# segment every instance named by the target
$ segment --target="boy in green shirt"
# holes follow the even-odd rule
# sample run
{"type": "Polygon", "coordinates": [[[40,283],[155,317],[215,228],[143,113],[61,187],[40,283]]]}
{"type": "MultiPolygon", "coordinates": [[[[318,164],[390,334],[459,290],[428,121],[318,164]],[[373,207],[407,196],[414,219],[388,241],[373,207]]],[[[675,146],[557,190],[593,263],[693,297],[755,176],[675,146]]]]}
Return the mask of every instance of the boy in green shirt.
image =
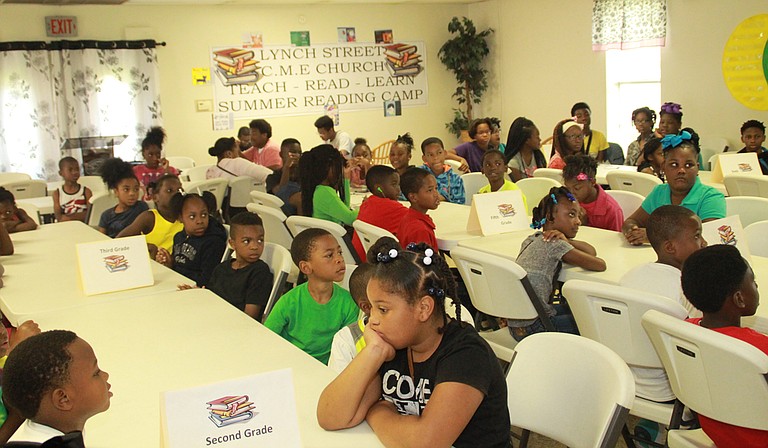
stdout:
{"type": "Polygon", "coordinates": [[[265,326],[324,364],[328,364],[333,336],[338,330],[356,321],[359,313],[358,307],[348,291],[334,283],[343,280],[346,268],[341,248],[336,239],[324,229],[311,228],[303,231],[296,236],[291,246],[291,253],[293,261],[308,278],[307,282],[294,288],[279,299],[265,322],[265,326]]]}

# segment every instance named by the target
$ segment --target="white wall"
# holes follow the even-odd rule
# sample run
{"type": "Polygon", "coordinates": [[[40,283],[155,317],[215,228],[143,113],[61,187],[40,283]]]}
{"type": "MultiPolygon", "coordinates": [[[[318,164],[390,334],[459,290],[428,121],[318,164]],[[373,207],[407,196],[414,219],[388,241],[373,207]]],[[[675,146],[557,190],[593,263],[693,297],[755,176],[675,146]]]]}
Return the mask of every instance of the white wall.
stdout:
{"type": "MultiPolygon", "coordinates": [[[[169,136],[167,152],[172,155],[188,155],[203,163],[212,162],[206,151],[218,137],[235,134],[211,131],[211,113],[195,112],[195,100],[213,98],[212,87],[192,85],[190,68],[208,66],[210,46],[239,44],[242,33],[262,31],[266,44],[288,44],[290,30],[310,30],[312,43],[337,42],[336,26],[356,26],[358,41],[373,41],[373,30],[392,28],[396,40],[424,40],[428,49],[429,105],[404,109],[402,117],[384,118],[381,110],[342,113],[340,129],[347,130],[353,137],[364,136],[372,146],[410,131],[417,143],[427,137],[435,135],[444,139],[448,146],[456,140],[445,131],[444,123],[451,119],[453,103],[450,97],[455,88],[454,78],[444,69],[437,56],[438,47],[449,37],[447,25],[452,16],[467,15],[467,6],[454,4],[408,5],[364,5],[223,6],[39,6],[0,5],[0,41],[46,40],[43,18],[47,15],[73,15],[78,17],[79,36],[75,39],[96,39],[100,40],[138,38],[134,35],[126,36],[126,29],[144,28],[149,32],[142,37],[167,42],[168,46],[158,49],[160,69],[164,124],[169,136]]],[[[278,140],[288,137],[298,138],[306,149],[321,143],[312,124],[317,116],[283,117],[255,117],[268,119],[272,125],[274,137],[278,140]]],[[[246,124],[250,120],[236,121],[236,128],[246,124]]]]}

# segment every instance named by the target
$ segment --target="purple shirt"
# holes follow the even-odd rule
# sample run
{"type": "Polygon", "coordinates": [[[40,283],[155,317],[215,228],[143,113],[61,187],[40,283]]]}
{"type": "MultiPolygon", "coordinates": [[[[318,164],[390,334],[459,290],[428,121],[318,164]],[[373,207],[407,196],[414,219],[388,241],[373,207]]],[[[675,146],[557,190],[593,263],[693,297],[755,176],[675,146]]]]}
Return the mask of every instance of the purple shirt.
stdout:
{"type": "Polygon", "coordinates": [[[473,140],[462,144],[454,148],[456,154],[462,157],[466,160],[471,172],[480,172],[482,169],[482,159],[485,151],[478,146],[473,140]]]}

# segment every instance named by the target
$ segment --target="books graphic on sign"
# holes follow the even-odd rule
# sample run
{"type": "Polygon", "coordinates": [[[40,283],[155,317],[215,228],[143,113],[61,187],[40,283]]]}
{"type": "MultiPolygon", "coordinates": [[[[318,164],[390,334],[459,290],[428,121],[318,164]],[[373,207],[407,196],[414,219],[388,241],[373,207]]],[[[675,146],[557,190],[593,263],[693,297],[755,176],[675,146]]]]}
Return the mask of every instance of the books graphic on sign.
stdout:
{"type": "Polygon", "coordinates": [[[247,50],[235,48],[229,48],[229,49],[214,51],[214,58],[217,62],[221,62],[228,65],[233,66],[237,65],[238,61],[246,61],[252,59],[254,56],[254,52],[251,50],[247,50]]]}
{"type": "Polygon", "coordinates": [[[225,426],[234,423],[246,421],[252,418],[255,414],[251,411],[254,407],[253,403],[248,400],[248,395],[241,395],[237,396],[225,396],[212,401],[207,402],[207,408],[210,414],[209,419],[218,427],[225,426]]]}
{"type": "Polygon", "coordinates": [[[213,414],[209,415],[209,419],[218,427],[221,427],[236,423],[247,421],[253,417],[253,413],[247,412],[234,417],[224,417],[213,414]]]}
{"type": "Polygon", "coordinates": [[[112,273],[127,270],[129,267],[128,261],[125,256],[121,255],[114,255],[110,256],[104,257],[105,266],[108,271],[112,273]]]}
{"type": "Polygon", "coordinates": [[[218,66],[215,71],[217,75],[222,82],[226,86],[243,84],[252,83],[258,81],[259,77],[259,73],[255,71],[249,73],[241,74],[233,74],[223,70],[218,66]]]}
{"type": "Polygon", "coordinates": [[[414,45],[400,43],[386,46],[385,55],[388,70],[392,76],[413,76],[418,74],[422,71],[421,62],[421,55],[417,54],[417,49],[414,45]]]}
{"type": "Polygon", "coordinates": [[[254,52],[251,50],[232,48],[212,52],[215,65],[214,70],[224,86],[254,83],[260,78],[258,60],[254,59],[254,52]]]}

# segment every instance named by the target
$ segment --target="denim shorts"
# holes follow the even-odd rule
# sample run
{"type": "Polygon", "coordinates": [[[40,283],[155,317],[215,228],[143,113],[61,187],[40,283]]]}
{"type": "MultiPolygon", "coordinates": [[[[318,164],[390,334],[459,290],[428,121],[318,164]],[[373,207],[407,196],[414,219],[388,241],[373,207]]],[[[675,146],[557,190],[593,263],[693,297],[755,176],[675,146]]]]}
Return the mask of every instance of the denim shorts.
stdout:
{"type": "MultiPolygon", "coordinates": [[[[549,318],[557,332],[569,333],[579,335],[577,326],[568,306],[559,304],[552,305],[557,314],[549,318]]],[[[509,327],[510,332],[514,339],[519,342],[531,334],[547,331],[541,320],[537,318],[533,324],[523,327],[509,327]]]]}

